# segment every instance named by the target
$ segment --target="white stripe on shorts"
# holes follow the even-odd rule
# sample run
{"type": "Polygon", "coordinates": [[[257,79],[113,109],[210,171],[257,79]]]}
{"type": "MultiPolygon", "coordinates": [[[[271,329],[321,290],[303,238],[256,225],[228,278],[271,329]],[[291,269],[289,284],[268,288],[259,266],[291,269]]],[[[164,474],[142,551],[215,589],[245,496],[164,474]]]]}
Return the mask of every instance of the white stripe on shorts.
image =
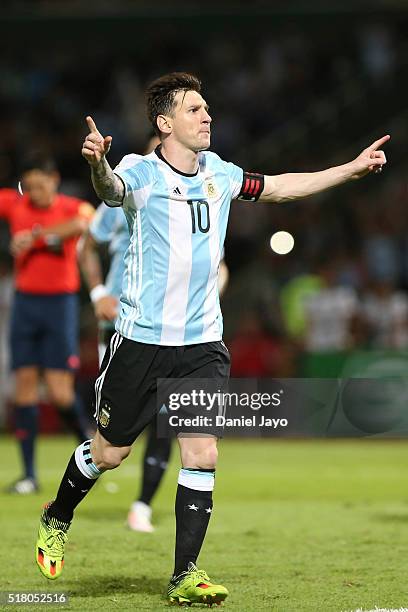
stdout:
{"type": "Polygon", "coordinates": [[[95,389],[96,403],[95,408],[94,417],[98,422],[102,387],[105,377],[110,364],[115,353],[123,341],[123,337],[117,332],[115,332],[110,341],[109,350],[110,348],[110,353],[109,360],[107,364],[105,369],[101,372],[95,383],[95,389]]]}

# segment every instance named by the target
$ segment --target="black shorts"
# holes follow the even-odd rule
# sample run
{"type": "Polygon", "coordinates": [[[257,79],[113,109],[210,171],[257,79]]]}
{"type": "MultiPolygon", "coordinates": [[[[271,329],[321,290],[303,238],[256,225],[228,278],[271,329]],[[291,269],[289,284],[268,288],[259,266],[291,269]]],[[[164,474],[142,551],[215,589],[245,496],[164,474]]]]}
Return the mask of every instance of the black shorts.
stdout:
{"type": "Polygon", "coordinates": [[[139,435],[158,413],[157,388],[158,379],[178,378],[211,379],[218,381],[221,386],[228,381],[230,368],[230,357],[227,349],[222,341],[183,346],[163,346],[141,343],[127,339],[116,332],[112,337],[101,366],[100,374],[95,384],[96,400],[96,408],[95,415],[101,435],[115,446],[130,446],[139,435]]]}

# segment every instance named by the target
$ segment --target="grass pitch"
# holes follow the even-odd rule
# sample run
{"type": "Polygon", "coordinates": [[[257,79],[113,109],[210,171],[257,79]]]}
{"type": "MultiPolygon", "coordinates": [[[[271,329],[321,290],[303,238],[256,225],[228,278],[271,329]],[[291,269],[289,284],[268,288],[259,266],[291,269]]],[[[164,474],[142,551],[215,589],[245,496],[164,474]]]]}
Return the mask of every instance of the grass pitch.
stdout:
{"type": "MultiPolygon", "coordinates": [[[[199,565],[231,590],[224,611],[334,612],[405,607],[408,602],[406,563],[408,544],[408,498],[407,483],[408,443],[400,441],[296,441],[228,440],[220,442],[220,458],[216,481],[214,511],[199,565]]],[[[154,521],[157,528],[155,534],[137,534],[126,530],[124,523],[129,505],[138,488],[142,443],[137,443],[131,456],[117,471],[105,474],[77,511],[67,546],[64,573],[58,581],[50,582],[43,578],[34,563],[34,544],[41,504],[52,499],[75,443],[70,437],[41,438],[37,452],[42,492],[34,496],[0,496],[1,537],[0,558],[0,591],[66,592],[70,597],[69,606],[58,605],[58,609],[81,610],[168,610],[164,594],[172,567],[174,531],[173,507],[178,465],[178,452],[175,446],[170,467],[154,503],[154,521]]],[[[19,474],[17,449],[12,439],[3,437],[0,441],[0,478],[2,487],[19,474]]],[[[55,607],[23,605],[22,610],[41,610],[55,607]]],[[[9,611],[16,607],[8,605],[0,608],[9,611]]]]}

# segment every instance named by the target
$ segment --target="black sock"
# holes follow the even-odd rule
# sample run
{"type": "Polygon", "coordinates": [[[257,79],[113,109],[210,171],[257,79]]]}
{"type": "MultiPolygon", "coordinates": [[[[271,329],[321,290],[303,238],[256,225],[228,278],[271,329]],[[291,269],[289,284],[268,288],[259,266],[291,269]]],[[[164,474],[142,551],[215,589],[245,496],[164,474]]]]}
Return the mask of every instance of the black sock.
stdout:
{"type": "Polygon", "coordinates": [[[24,476],[27,478],[31,478],[35,479],[34,460],[34,449],[38,426],[38,407],[35,405],[27,405],[23,406],[15,406],[15,435],[19,442],[24,468],[24,476]]]}
{"type": "Polygon", "coordinates": [[[90,453],[90,439],[79,446],[72,455],[60,484],[56,498],[49,508],[47,513],[49,517],[53,517],[64,522],[70,522],[73,516],[74,510],[92,488],[101,472],[96,467],[93,463],[90,453]],[[84,472],[89,473],[86,477],[84,472]]]}
{"type": "MultiPolygon", "coordinates": [[[[202,491],[189,488],[178,483],[175,507],[176,515],[176,536],[175,559],[174,575],[177,576],[183,571],[187,571],[189,562],[191,562],[195,564],[203,543],[213,506],[212,499],[212,490],[202,491]]],[[[199,470],[202,472],[214,474],[214,470],[199,470]]]]}
{"type": "Polygon", "coordinates": [[[88,437],[85,428],[81,423],[79,416],[76,409],[76,402],[69,406],[65,407],[59,406],[56,407],[60,418],[61,418],[67,428],[73,432],[77,437],[80,442],[84,442],[88,437]]]}
{"type": "Polygon", "coordinates": [[[144,455],[143,466],[143,477],[141,493],[138,500],[148,505],[150,505],[152,499],[158,488],[167,466],[171,448],[171,438],[158,438],[156,425],[152,423],[149,433],[149,437],[144,455]]]}

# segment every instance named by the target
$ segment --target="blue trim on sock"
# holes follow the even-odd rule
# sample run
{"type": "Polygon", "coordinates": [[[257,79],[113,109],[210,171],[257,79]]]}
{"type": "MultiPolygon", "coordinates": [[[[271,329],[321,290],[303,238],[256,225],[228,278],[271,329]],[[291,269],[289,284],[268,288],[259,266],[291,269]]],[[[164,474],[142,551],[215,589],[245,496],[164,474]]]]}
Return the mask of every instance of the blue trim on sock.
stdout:
{"type": "Polygon", "coordinates": [[[190,468],[181,468],[180,471],[186,475],[194,475],[199,476],[206,477],[210,474],[215,476],[215,471],[214,469],[206,470],[197,470],[190,468]]]}

